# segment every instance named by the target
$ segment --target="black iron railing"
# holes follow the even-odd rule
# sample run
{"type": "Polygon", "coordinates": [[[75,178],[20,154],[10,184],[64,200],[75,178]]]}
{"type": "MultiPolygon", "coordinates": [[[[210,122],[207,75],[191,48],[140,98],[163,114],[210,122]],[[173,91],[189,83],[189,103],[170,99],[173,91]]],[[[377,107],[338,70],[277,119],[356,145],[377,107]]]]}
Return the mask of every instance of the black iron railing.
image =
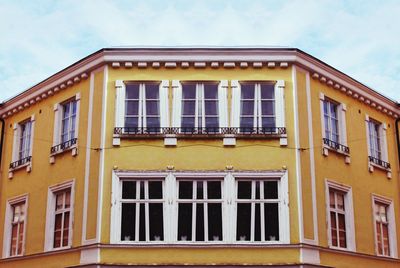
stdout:
{"type": "Polygon", "coordinates": [[[326,138],[323,138],[323,143],[329,147],[330,148],[335,150],[345,152],[343,153],[349,154],[350,152],[350,151],[349,147],[336,142],[326,138]]]}
{"type": "Polygon", "coordinates": [[[114,134],[119,135],[139,136],[152,135],[161,135],[161,136],[169,134],[182,135],[224,135],[228,134],[241,135],[281,135],[286,134],[286,128],[282,127],[261,127],[257,128],[249,127],[199,127],[150,127],[146,128],[136,127],[114,127],[114,134]]]}
{"type": "Polygon", "coordinates": [[[384,161],[378,158],[376,158],[372,156],[368,156],[369,161],[386,169],[390,169],[391,167],[390,163],[384,161]]]}
{"type": "Polygon", "coordinates": [[[56,145],[52,147],[51,148],[51,154],[53,154],[67,149],[71,147],[77,143],[77,138],[73,138],[73,139],[66,141],[60,144],[56,145]]]}
{"type": "Polygon", "coordinates": [[[11,163],[10,163],[9,167],[10,169],[14,169],[27,163],[31,162],[32,156],[28,156],[28,157],[23,158],[11,163]]]}

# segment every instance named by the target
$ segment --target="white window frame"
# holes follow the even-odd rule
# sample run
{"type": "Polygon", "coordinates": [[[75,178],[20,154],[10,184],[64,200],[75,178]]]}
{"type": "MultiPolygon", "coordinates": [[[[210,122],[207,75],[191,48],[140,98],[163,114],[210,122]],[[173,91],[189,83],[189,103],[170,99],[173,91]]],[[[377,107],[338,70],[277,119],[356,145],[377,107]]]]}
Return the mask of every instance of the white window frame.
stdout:
{"type": "MultiPolygon", "coordinates": [[[[33,150],[34,133],[35,119],[35,115],[31,115],[31,117],[18,123],[14,123],[13,127],[14,133],[13,140],[12,161],[13,162],[20,160],[19,156],[22,127],[22,125],[28,122],[32,123],[31,124],[29,146],[28,156],[32,156],[33,150]]],[[[13,171],[21,168],[26,167],[26,172],[30,172],[32,168],[32,157],[31,159],[31,160],[24,164],[9,170],[9,178],[13,178],[13,171]]]]}
{"type": "Polygon", "coordinates": [[[389,198],[376,194],[371,194],[372,214],[372,219],[374,232],[375,250],[376,255],[386,257],[398,258],[397,241],[395,214],[393,200],[389,198]],[[387,206],[387,212],[388,229],[389,245],[390,255],[382,255],[378,253],[378,246],[376,225],[375,214],[376,213],[375,208],[375,202],[383,204],[387,206]]]}
{"type": "MultiPolygon", "coordinates": [[[[338,132],[339,138],[338,143],[345,146],[348,146],[347,139],[346,120],[346,116],[347,106],[345,103],[341,103],[333,99],[328,97],[322,93],[320,93],[320,108],[321,124],[321,128],[322,138],[326,138],[330,140],[330,137],[326,137],[325,121],[324,112],[324,102],[329,102],[333,103],[337,105],[338,132]]],[[[341,150],[336,150],[324,144],[323,145],[323,154],[328,157],[329,152],[327,151],[332,150],[342,154],[346,155],[346,163],[350,163],[349,154],[341,150]]]]}
{"type": "Polygon", "coordinates": [[[47,206],[46,215],[45,235],[44,246],[44,251],[54,251],[71,248],[72,244],[73,232],[74,226],[74,216],[75,204],[74,200],[75,194],[75,179],[73,179],[68,181],[55,185],[49,187],[48,190],[47,206]],[[60,191],[66,190],[70,189],[71,192],[70,197],[70,214],[69,231],[68,244],[67,246],[63,246],[56,248],[53,247],[54,239],[55,215],[56,193],[60,191]]]}
{"type": "MultiPolygon", "coordinates": [[[[371,118],[369,115],[366,115],[365,120],[367,143],[368,152],[368,156],[372,156],[371,148],[370,141],[371,143],[370,136],[370,121],[372,121],[377,124],[379,124],[379,134],[378,134],[380,138],[381,160],[389,163],[388,153],[387,134],[387,124],[371,118]]],[[[368,160],[368,167],[370,172],[373,172],[375,167],[376,168],[381,169],[387,171],[387,177],[391,179],[391,168],[387,169],[368,160]]]]}
{"type": "Polygon", "coordinates": [[[6,205],[3,240],[3,258],[15,257],[22,256],[25,254],[25,249],[26,233],[28,218],[28,194],[24,194],[7,200],[6,205]],[[16,203],[17,204],[22,202],[25,202],[25,209],[24,230],[23,237],[22,254],[11,256],[10,252],[11,248],[12,223],[13,211],[13,207],[16,203]]]}
{"type": "MultiPolygon", "coordinates": [[[[78,93],[71,98],[59,103],[54,104],[54,121],[53,142],[53,146],[59,145],[61,142],[62,128],[63,106],[65,104],[74,101],[76,102],[76,112],[75,127],[75,131],[74,138],[78,139],[79,127],[80,109],[80,105],[81,95],[82,94],[78,93]]],[[[77,143],[63,150],[58,151],[52,154],[50,158],[50,162],[54,164],[54,155],[62,153],[65,151],[72,150],[72,156],[76,156],[78,152],[77,147],[78,149],[78,141],[77,143]]]]}
{"type": "MultiPolygon", "coordinates": [[[[172,80],[173,96],[173,107],[172,126],[180,128],[181,127],[182,109],[182,83],[178,80],[172,80]]],[[[218,84],[218,107],[219,127],[228,127],[227,109],[228,111],[227,104],[227,96],[228,80],[221,80],[218,84]]],[[[204,80],[192,81],[192,83],[197,83],[196,88],[196,92],[202,92],[198,89],[204,88],[204,83],[209,82],[204,80]]],[[[197,123],[197,108],[196,110],[196,121],[197,123]]],[[[200,96],[196,96],[197,101],[200,96]]],[[[204,121],[204,113],[203,115],[203,123],[204,121]]],[[[198,126],[195,122],[195,127],[198,126]]]]}
{"type": "Polygon", "coordinates": [[[353,198],[352,191],[352,187],[342,184],[338,183],[334,181],[326,179],[325,182],[326,198],[326,219],[328,228],[327,229],[328,244],[330,248],[341,250],[356,251],[354,219],[353,198]],[[335,191],[339,191],[344,193],[345,216],[346,234],[346,248],[341,247],[332,245],[331,229],[330,212],[330,199],[329,190],[332,189],[335,191]]]}
{"type": "Polygon", "coordinates": [[[118,244],[191,244],[243,244],[243,241],[236,241],[236,211],[235,206],[236,183],[237,179],[248,178],[267,180],[271,179],[275,180],[278,179],[278,185],[280,201],[279,212],[279,241],[249,242],[245,241],[245,244],[285,244],[290,243],[290,235],[288,187],[288,179],[286,171],[240,172],[183,172],[179,171],[167,172],[146,172],[124,171],[113,171],[112,178],[112,194],[110,242],[118,244]],[[190,180],[221,180],[222,214],[222,224],[223,240],[219,241],[178,241],[177,235],[178,229],[178,192],[177,185],[179,179],[190,180]],[[128,179],[138,180],[155,179],[164,181],[163,187],[164,201],[164,241],[123,241],[120,239],[121,233],[121,207],[120,202],[122,195],[122,180],[130,180],[128,179]]]}

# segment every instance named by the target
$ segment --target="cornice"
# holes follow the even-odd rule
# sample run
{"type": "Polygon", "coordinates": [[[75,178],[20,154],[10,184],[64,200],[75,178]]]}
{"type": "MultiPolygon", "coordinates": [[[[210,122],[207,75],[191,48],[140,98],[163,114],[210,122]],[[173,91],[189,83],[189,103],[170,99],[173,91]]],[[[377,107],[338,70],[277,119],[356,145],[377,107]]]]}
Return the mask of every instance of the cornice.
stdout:
{"type": "Polygon", "coordinates": [[[0,117],[5,118],[21,111],[59,92],[79,83],[89,77],[90,72],[108,63],[113,69],[124,68],[130,69],[161,68],[171,69],[178,68],[195,68],[202,69],[208,67],[215,69],[221,68],[230,69],[236,68],[243,69],[249,68],[262,69],[287,68],[291,65],[297,65],[310,72],[312,77],[321,83],[330,87],[379,111],[395,118],[400,117],[400,110],[395,102],[312,56],[300,50],[292,48],[112,48],[100,50],[73,64],[4,103],[0,110],[0,117]]]}

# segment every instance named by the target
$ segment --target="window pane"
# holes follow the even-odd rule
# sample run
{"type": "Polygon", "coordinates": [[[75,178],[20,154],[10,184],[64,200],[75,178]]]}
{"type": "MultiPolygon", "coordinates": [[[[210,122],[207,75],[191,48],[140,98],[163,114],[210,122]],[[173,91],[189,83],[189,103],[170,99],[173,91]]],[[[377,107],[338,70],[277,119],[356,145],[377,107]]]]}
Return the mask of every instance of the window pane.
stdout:
{"type": "Polygon", "coordinates": [[[122,194],[122,198],[125,199],[136,199],[136,185],[137,181],[123,181],[122,194]]]}
{"type": "Polygon", "coordinates": [[[376,223],[376,228],[377,242],[378,250],[378,254],[383,254],[383,248],[381,232],[382,231],[381,229],[381,225],[380,223],[376,223]]]}
{"type": "Polygon", "coordinates": [[[179,198],[182,199],[192,199],[193,197],[192,193],[193,189],[192,181],[180,181],[179,184],[179,198]]]}
{"type": "Polygon", "coordinates": [[[254,117],[241,117],[240,120],[240,124],[241,130],[239,131],[244,132],[251,132],[253,131],[254,123],[254,117]]]}
{"type": "Polygon", "coordinates": [[[17,254],[22,254],[23,242],[23,237],[24,233],[23,235],[24,229],[24,224],[23,222],[19,224],[19,232],[18,243],[18,247],[17,254]]]}
{"type": "Polygon", "coordinates": [[[150,227],[149,225],[150,236],[150,240],[153,241],[160,241],[164,240],[163,225],[163,204],[159,203],[150,203],[149,206],[149,221],[150,227]]]}
{"type": "Polygon", "coordinates": [[[196,204],[196,241],[203,241],[205,240],[204,229],[204,204],[196,204]]]}
{"type": "Polygon", "coordinates": [[[128,203],[122,203],[121,224],[121,241],[134,241],[135,239],[135,229],[136,209],[136,204],[128,203]]]}
{"type": "Polygon", "coordinates": [[[159,101],[157,100],[147,100],[146,103],[146,115],[159,115],[159,101]]]}
{"type": "Polygon", "coordinates": [[[146,239],[146,233],[145,216],[145,204],[141,203],[143,204],[138,205],[140,206],[139,217],[139,241],[145,241],[146,239]]]}
{"type": "Polygon", "coordinates": [[[209,127],[209,131],[213,131],[217,132],[219,130],[217,129],[219,126],[218,117],[206,117],[205,120],[205,125],[208,129],[209,127]],[[216,129],[213,129],[214,128],[216,129]]]}
{"type": "Polygon", "coordinates": [[[222,241],[223,237],[222,236],[222,204],[215,204],[209,203],[208,206],[208,240],[211,241],[222,241]]]}
{"type": "Polygon", "coordinates": [[[125,127],[137,128],[138,126],[138,118],[136,117],[126,117],[125,120],[125,127]]]}
{"type": "Polygon", "coordinates": [[[57,214],[55,217],[55,221],[54,238],[53,247],[56,248],[61,246],[61,234],[62,214],[57,214]]]}
{"type": "Polygon", "coordinates": [[[271,84],[261,83],[261,98],[264,99],[274,99],[274,84],[271,84]]]}
{"type": "Polygon", "coordinates": [[[345,209],[344,204],[345,206],[344,201],[344,194],[336,192],[338,193],[336,193],[337,203],[337,209],[343,210],[345,209]]]}
{"type": "Polygon", "coordinates": [[[250,199],[251,197],[251,181],[238,181],[238,199],[250,199]]]}
{"type": "Polygon", "coordinates": [[[188,241],[192,240],[192,204],[179,204],[178,207],[178,238],[176,238],[180,241],[188,241]]]}
{"type": "Polygon", "coordinates": [[[339,243],[340,247],[344,248],[348,247],[346,245],[346,233],[345,220],[345,216],[342,214],[338,214],[339,232],[339,243]]]}
{"type": "Polygon", "coordinates": [[[208,181],[207,184],[207,189],[208,199],[221,199],[221,182],[219,181],[208,181]]]}
{"type": "Polygon", "coordinates": [[[183,101],[183,105],[182,114],[185,115],[195,115],[195,105],[196,101],[194,100],[185,100],[183,101]]]}
{"type": "Polygon", "coordinates": [[[258,203],[256,203],[255,206],[255,211],[254,228],[254,240],[257,241],[261,241],[261,221],[260,210],[261,205],[258,203]]]}
{"type": "Polygon", "coordinates": [[[140,198],[141,200],[145,199],[145,183],[144,181],[140,181],[139,183],[140,187],[140,198]]]}
{"type": "Polygon", "coordinates": [[[275,110],[274,101],[262,101],[261,103],[262,115],[275,115],[275,110]]]}
{"type": "Polygon", "coordinates": [[[161,199],[163,198],[162,181],[150,181],[148,182],[149,186],[149,199],[161,199]]]}
{"type": "Polygon", "coordinates": [[[277,199],[278,197],[278,185],[277,181],[264,181],[264,198],[267,199],[277,199]]]}
{"type": "Polygon", "coordinates": [[[382,225],[383,241],[383,248],[384,254],[388,256],[390,255],[389,242],[388,226],[386,225],[382,225]]]}
{"type": "Polygon", "coordinates": [[[64,215],[63,232],[63,237],[62,246],[68,246],[69,236],[69,212],[65,212],[64,215]]]}
{"type": "Polygon", "coordinates": [[[12,226],[11,243],[11,251],[10,255],[12,256],[17,254],[17,242],[18,230],[18,226],[17,224],[12,226]]]}
{"type": "Polygon", "coordinates": [[[56,195],[56,210],[62,209],[64,204],[63,201],[64,203],[64,193],[62,192],[57,194],[56,195]]]}
{"type": "Polygon", "coordinates": [[[265,227],[265,240],[270,241],[280,240],[279,239],[279,214],[278,203],[265,203],[264,206],[265,227]]]}
{"type": "Polygon", "coordinates": [[[146,99],[158,99],[159,97],[159,87],[160,83],[157,82],[155,83],[146,82],[145,85],[145,89],[146,99]]]}
{"type": "Polygon", "coordinates": [[[254,100],[242,100],[241,103],[241,115],[254,115],[254,100]]]}
{"type": "Polygon", "coordinates": [[[150,132],[160,132],[160,128],[159,130],[160,125],[160,121],[159,117],[148,117],[147,120],[147,131],[150,132]]]}
{"type": "Polygon", "coordinates": [[[238,203],[237,206],[237,221],[236,219],[237,225],[237,232],[236,239],[239,241],[249,241],[250,239],[251,216],[251,204],[249,203],[238,203]]]}
{"type": "Polygon", "coordinates": [[[65,191],[65,203],[64,207],[67,208],[71,207],[70,206],[70,202],[71,194],[70,190],[66,190],[68,191],[65,191]]]}
{"type": "Polygon", "coordinates": [[[241,87],[241,98],[244,99],[254,99],[255,88],[255,84],[253,83],[240,83],[241,87]]]}
{"type": "Polygon", "coordinates": [[[126,101],[125,110],[125,115],[138,115],[139,111],[139,101],[133,100],[128,100],[130,101],[126,101]]]}
{"type": "Polygon", "coordinates": [[[196,83],[183,83],[182,85],[183,99],[196,99],[196,83]]]}
{"type": "Polygon", "coordinates": [[[331,190],[329,192],[330,208],[335,208],[335,192],[331,190]]]}
{"type": "Polygon", "coordinates": [[[203,185],[203,181],[199,181],[195,182],[197,186],[197,199],[204,199],[204,192],[203,185]]]}
{"type": "Polygon", "coordinates": [[[262,127],[273,128],[275,127],[275,118],[273,117],[263,117],[262,120],[262,127]]]}
{"type": "Polygon", "coordinates": [[[205,103],[205,115],[218,115],[218,101],[216,100],[206,100],[205,103]]]}
{"type": "Polygon", "coordinates": [[[331,240],[332,246],[338,246],[337,228],[336,218],[336,214],[333,212],[330,213],[331,229],[331,240]]]}
{"type": "Polygon", "coordinates": [[[136,84],[132,84],[126,85],[126,99],[139,99],[139,83],[134,83],[136,84]]]}
{"type": "Polygon", "coordinates": [[[204,98],[207,99],[218,99],[218,84],[216,83],[204,83],[204,98]]]}
{"type": "Polygon", "coordinates": [[[260,183],[262,182],[258,181],[255,181],[255,199],[259,200],[260,198],[260,183]]]}
{"type": "Polygon", "coordinates": [[[183,117],[182,120],[182,124],[181,122],[182,128],[188,128],[186,129],[182,129],[183,132],[191,132],[195,125],[195,118],[193,117],[183,117]]]}

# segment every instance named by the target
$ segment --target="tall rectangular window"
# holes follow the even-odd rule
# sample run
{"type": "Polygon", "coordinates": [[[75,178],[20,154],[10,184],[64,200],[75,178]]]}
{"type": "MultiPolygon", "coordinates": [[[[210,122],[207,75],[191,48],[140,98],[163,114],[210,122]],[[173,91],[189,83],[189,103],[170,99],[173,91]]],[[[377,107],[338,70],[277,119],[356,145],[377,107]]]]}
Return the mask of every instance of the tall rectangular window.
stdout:
{"type": "Polygon", "coordinates": [[[20,134],[19,141],[18,160],[19,160],[23,159],[29,156],[30,156],[31,136],[31,131],[32,121],[29,120],[20,124],[20,134]]]}
{"type": "Polygon", "coordinates": [[[77,108],[77,102],[76,100],[72,100],[70,101],[65,103],[61,105],[62,109],[61,128],[61,143],[63,143],[71,140],[77,137],[75,135],[77,108]]]}
{"type": "Polygon", "coordinates": [[[245,180],[241,179],[237,181],[236,202],[237,211],[236,216],[236,241],[260,242],[267,241],[280,241],[279,232],[280,219],[279,214],[280,199],[278,185],[278,181],[274,180],[245,180]]]}
{"type": "MultiPolygon", "coordinates": [[[[258,128],[268,128],[272,129],[276,127],[275,97],[275,84],[268,82],[255,83],[253,82],[240,82],[241,93],[240,114],[240,124],[241,132],[252,132],[258,128]]],[[[269,130],[270,133],[274,130],[269,130]]]]}
{"type": "Polygon", "coordinates": [[[346,216],[345,197],[346,193],[330,188],[329,191],[329,204],[330,222],[331,244],[332,246],[342,248],[347,248],[346,229],[346,216]]]}
{"type": "Polygon", "coordinates": [[[377,159],[382,159],[382,150],[381,145],[380,130],[381,124],[375,121],[371,120],[369,120],[368,125],[369,136],[370,148],[370,156],[371,156],[377,159]]]}
{"type": "Polygon", "coordinates": [[[164,241],[164,181],[160,180],[122,180],[121,207],[121,241],[133,241],[137,242],[144,241],[164,241]]]}
{"type": "Polygon", "coordinates": [[[381,203],[377,201],[374,201],[375,222],[376,234],[377,253],[380,255],[386,256],[390,256],[389,233],[388,207],[388,205],[386,204],[381,203]]]}
{"type": "Polygon", "coordinates": [[[69,188],[54,193],[55,204],[54,211],[54,219],[53,242],[53,248],[60,248],[65,247],[70,245],[71,213],[71,189],[69,188]]]}
{"type": "MultiPolygon", "coordinates": [[[[135,82],[131,82],[126,84],[125,101],[125,127],[133,129],[145,129],[149,132],[160,132],[160,97],[159,93],[160,87],[160,82],[149,82],[141,83],[135,82]]],[[[130,130],[127,132],[131,132],[130,130]]]]}
{"type": "Polygon", "coordinates": [[[214,132],[218,132],[219,125],[218,102],[218,82],[205,82],[201,83],[189,82],[184,82],[182,85],[182,113],[181,124],[182,132],[191,132],[195,130],[195,128],[205,128],[209,131],[214,132]]]}
{"type": "Polygon", "coordinates": [[[15,256],[22,255],[23,253],[24,240],[25,220],[25,213],[26,215],[25,208],[25,201],[21,201],[23,202],[16,203],[11,206],[12,210],[11,233],[10,246],[10,250],[9,255],[11,256],[15,256]]]}
{"type": "Polygon", "coordinates": [[[178,207],[178,226],[177,241],[191,241],[195,242],[206,241],[223,241],[222,210],[222,205],[223,201],[222,190],[222,180],[188,180],[180,179],[178,182],[178,197],[177,201],[178,207]]]}
{"type": "Polygon", "coordinates": [[[330,100],[326,99],[323,102],[324,119],[325,129],[325,138],[337,143],[340,143],[339,130],[338,108],[338,104],[330,100]]]}

